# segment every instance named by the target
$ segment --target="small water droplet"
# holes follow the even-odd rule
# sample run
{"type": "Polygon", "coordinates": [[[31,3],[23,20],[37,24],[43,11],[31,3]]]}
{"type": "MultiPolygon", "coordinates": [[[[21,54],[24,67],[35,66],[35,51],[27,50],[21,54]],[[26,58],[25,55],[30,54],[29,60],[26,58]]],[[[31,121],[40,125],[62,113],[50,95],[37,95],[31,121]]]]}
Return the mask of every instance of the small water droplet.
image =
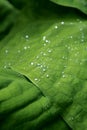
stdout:
{"type": "Polygon", "coordinates": [[[47,71],[45,70],[47,69],[43,68],[43,72],[47,71]]]}
{"type": "Polygon", "coordinates": [[[54,28],[57,29],[58,27],[56,24],[54,28]]]}
{"type": "Polygon", "coordinates": [[[28,39],[29,37],[29,35],[26,35],[25,38],[28,39]]]}
{"type": "Polygon", "coordinates": [[[43,66],[44,65],[40,65],[41,69],[43,66]]]}
{"type": "Polygon", "coordinates": [[[8,50],[5,50],[6,55],[8,52],[8,50]]]}
{"type": "Polygon", "coordinates": [[[48,78],[49,76],[47,73],[46,77],[48,78]]]}
{"type": "Polygon", "coordinates": [[[53,52],[51,51],[53,50],[48,50],[49,53],[53,52]]]}
{"type": "Polygon", "coordinates": [[[43,53],[44,56],[46,56],[46,53],[43,53]]]}
{"type": "Polygon", "coordinates": [[[34,63],[32,62],[29,64],[34,65],[34,63]]]}
{"type": "Polygon", "coordinates": [[[44,45],[45,46],[46,46],[45,42],[44,45]]]}
{"type": "Polygon", "coordinates": [[[47,43],[51,42],[49,40],[45,40],[46,44],[47,43]]]}
{"type": "Polygon", "coordinates": [[[26,48],[28,47],[24,46],[24,50],[28,49],[26,48]]]}
{"type": "Polygon", "coordinates": [[[46,36],[43,36],[43,40],[45,41],[46,40],[46,36]]]}
{"type": "Polygon", "coordinates": [[[36,78],[33,80],[38,81],[38,79],[36,78]]]}
{"type": "Polygon", "coordinates": [[[36,59],[40,58],[38,57],[40,56],[36,56],[36,59]]]}
{"type": "Polygon", "coordinates": [[[65,56],[63,56],[62,59],[65,59],[65,56]]]}
{"type": "Polygon", "coordinates": [[[8,67],[5,65],[4,68],[5,69],[8,67]]]}
{"type": "Polygon", "coordinates": [[[70,36],[71,40],[73,37],[74,36],[70,36]]]}
{"type": "Polygon", "coordinates": [[[64,73],[62,76],[64,79],[66,77],[64,73]]]}
{"type": "Polygon", "coordinates": [[[81,39],[81,42],[84,42],[84,39],[81,39]]]}
{"type": "Polygon", "coordinates": [[[64,25],[64,21],[63,22],[62,20],[61,25],[64,25]]]}

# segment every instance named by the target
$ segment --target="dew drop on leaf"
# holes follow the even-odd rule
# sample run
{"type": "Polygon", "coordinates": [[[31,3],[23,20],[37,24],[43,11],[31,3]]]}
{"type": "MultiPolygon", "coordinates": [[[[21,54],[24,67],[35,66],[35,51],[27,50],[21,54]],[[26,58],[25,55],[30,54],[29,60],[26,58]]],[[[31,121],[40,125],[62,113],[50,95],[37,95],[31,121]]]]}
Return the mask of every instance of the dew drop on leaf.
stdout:
{"type": "Polygon", "coordinates": [[[64,79],[66,77],[64,73],[62,76],[64,79]]]}
{"type": "Polygon", "coordinates": [[[5,50],[6,55],[8,52],[8,50],[5,50]]]}
{"type": "Polygon", "coordinates": [[[43,40],[45,41],[46,40],[46,36],[43,36],[43,40]]]}
{"type": "Polygon", "coordinates": [[[57,29],[58,27],[56,24],[54,28],[57,29]]]}
{"type": "Polygon", "coordinates": [[[5,65],[4,68],[5,69],[8,67],[5,65]]]}
{"type": "Polygon", "coordinates": [[[25,38],[28,39],[29,37],[29,35],[26,35],[25,38]]]}
{"type": "Polygon", "coordinates": [[[29,64],[34,65],[34,63],[32,62],[29,64]]]}
{"type": "Polygon", "coordinates": [[[27,46],[24,46],[24,50],[28,49],[27,48],[27,46]]]}
{"type": "Polygon", "coordinates": [[[38,79],[36,78],[33,80],[38,81],[38,79]]]}
{"type": "Polygon", "coordinates": [[[64,25],[64,21],[63,22],[62,20],[61,25],[64,25]]]}
{"type": "Polygon", "coordinates": [[[48,50],[49,53],[53,52],[51,51],[53,50],[48,50]]]}
{"type": "Polygon", "coordinates": [[[49,76],[47,73],[46,77],[48,78],[49,76]]]}

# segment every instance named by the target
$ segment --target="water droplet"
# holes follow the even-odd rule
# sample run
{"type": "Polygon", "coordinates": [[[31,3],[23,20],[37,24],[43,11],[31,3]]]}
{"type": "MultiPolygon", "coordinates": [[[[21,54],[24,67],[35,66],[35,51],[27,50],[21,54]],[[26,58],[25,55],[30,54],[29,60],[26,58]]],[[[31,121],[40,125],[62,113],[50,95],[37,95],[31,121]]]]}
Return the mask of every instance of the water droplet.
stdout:
{"type": "Polygon", "coordinates": [[[61,25],[64,25],[64,21],[63,22],[62,20],[61,25]]]}
{"type": "Polygon", "coordinates": [[[4,68],[6,69],[7,67],[5,64],[4,68]]]}
{"type": "Polygon", "coordinates": [[[43,72],[47,71],[45,70],[47,69],[43,68],[43,72]]]}
{"type": "Polygon", "coordinates": [[[25,50],[28,48],[25,46],[24,49],[25,50]]]}
{"type": "Polygon", "coordinates": [[[54,28],[57,29],[58,27],[56,24],[54,28]]]}
{"type": "Polygon", "coordinates": [[[81,39],[81,42],[84,42],[84,39],[81,39]]]}
{"type": "Polygon", "coordinates": [[[46,56],[46,53],[43,53],[44,56],[46,56]]]}
{"type": "Polygon", "coordinates": [[[45,42],[44,45],[45,46],[46,46],[45,42]]]}
{"type": "Polygon", "coordinates": [[[29,37],[29,35],[26,35],[25,38],[28,39],[29,37]]]}
{"type": "Polygon", "coordinates": [[[43,40],[45,41],[46,40],[46,36],[43,36],[43,40]]]}
{"type": "Polygon", "coordinates": [[[8,50],[5,50],[6,55],[8,52],[8,50]]]}
{"type": "Polygon", "coordinates": [[[45,40],[46,43],[49,43],[49,40],[45,40]]]}
{"type": "Polygon", "coordinates": [[[53,52],[51,51],[53,50],[48,50],[49,53],[53,52]]]}
{"type": "Polygon", "coordinates": [[[62,59],[65,59],[65,56],[63,56],[62,59]]]}
{"type": "Polygon", "coordinates": [[[36,59],[40,58],[38,57],[40,56],[36,56],[36,59]]]}
{"type": "Polygon", "coordinates": [[[48,78],[49,76],[47,73],[46,77],[48,78]]]}
{"type": "Polygon", "coordinates": [[[29,64],[34,65],[34,63],[32,62],[29,64]]]}
{"type": "Polygon", "coordinates": [[[41,69],[43,66],[44,65],[40,65],[41,69]]]}
{"type": "Polygon", "coordinates": [[[74,36],[70,36],[71,40],[73,37],[74,36]]]}
{"type": "Polygon", "coordinates": [[[36,78],[33,80],[38,81],[38,79],[36,78]]]}
{"type": "Polygon", "coordinates": [[[64,79],[66,77],[64,73],[62,76],[64,79]]]}

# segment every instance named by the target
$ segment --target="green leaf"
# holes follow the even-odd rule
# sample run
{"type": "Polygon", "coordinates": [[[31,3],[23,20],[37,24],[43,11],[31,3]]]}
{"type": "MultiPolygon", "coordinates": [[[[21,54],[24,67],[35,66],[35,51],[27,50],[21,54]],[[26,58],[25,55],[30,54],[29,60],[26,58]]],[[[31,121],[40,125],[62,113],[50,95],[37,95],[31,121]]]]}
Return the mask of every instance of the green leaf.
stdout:
{"type": "MultiPolygon", "coordinates": [[[[0,25],[3,28],[0,28],[1,39],[0,42],[0,68],[4,68],[0,70],[1,75],[0,76],[0,120],[4,119],[0,130],[7,130],[11,129],[15,130],[20,129],[24,130],[31,129],[51,129],[51,126],[46,127],[46,124],[53,122],[52,126],[54,130],[56,127],[60,130],[64,129],[68,130],[72,129],[77,130],[87,129],[86,117],[87,119],[86,110],[86,98],[87,100],[86,92],[87,68],[86,70],[87,62],[87,22],[86,15],[77,11],[73,8],[69,8],[55,4],[49,1],[40,0],[34,1],[36,0],[28,1],[30,0],[22,1],[16,1],[18,0],[8,2],[4,0],[4,2],[0,4],[2,10],[0,14],[0,20],[1,18],[0,25]],[[57,114],[58,118],[55,118],[57,114]],[[55,122],[52,121],[55,119],[55,122]],[[16,75],[21,74],[18,76],[16,75]],[[8,118],[5,117],[8,116],[8,118]]],[[[80,8],[79,6],[80,2],[79,1],[76,5],[83,11],[84,7],[80,8]]]]}
{"type": "Polygon", "coordinates": [[[86,14],[87,14],[87,0],[50,0],[53,2],[63,6],[72,7],[76,8],[80,10],[86,14]]]}

